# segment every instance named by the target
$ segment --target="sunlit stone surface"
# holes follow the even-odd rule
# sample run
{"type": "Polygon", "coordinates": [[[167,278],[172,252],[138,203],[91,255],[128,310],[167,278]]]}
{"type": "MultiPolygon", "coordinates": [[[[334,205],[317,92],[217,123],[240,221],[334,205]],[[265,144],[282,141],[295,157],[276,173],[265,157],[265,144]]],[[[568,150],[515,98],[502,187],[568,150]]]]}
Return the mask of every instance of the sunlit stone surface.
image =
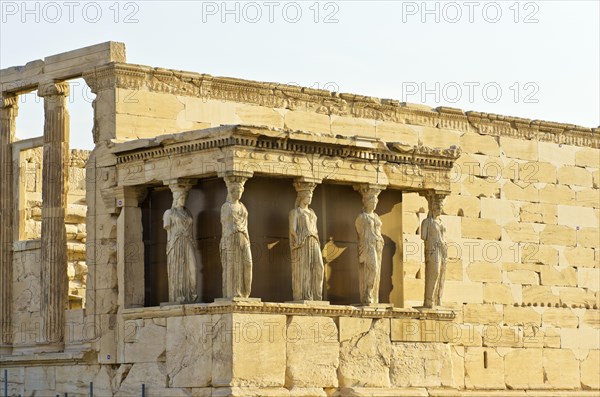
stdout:
{"type": "Polygon", "coordinates": [[[1,92],[0,109],[0,314],[0,380],[11,396],[87,396],[92,382],[95,396],[140,396],[143,384],[148,396],[597,396],[599,391],[600,355],[600,131],[572,125],[403,103],[392,100],[127,64],[124,44],[109,42],[68,52],[0,71],[1,92]],[[94,93],[94,149],[91,153],[68,149],[67,80],[82,77],[94,93]],[[15,140],[18,96],[36,89],[46,103],[44,136],[20,141],[15,140]],[[174,220],[173,210],[186,214],[174,220]]]}

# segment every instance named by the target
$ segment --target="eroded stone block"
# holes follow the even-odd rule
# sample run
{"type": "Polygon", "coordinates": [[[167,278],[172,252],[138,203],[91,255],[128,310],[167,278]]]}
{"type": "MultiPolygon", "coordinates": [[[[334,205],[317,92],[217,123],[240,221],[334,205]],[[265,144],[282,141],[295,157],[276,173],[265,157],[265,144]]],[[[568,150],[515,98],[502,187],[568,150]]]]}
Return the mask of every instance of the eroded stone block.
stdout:
{"type": "Polygon", "coordinates": [[[486,240],[500,240],[501,232],[501,227],[492,219],[470,218],[466,217],[462,219],[462,238],[468,238],[486,240]]]}
{"type": "Polygon", "coordinates": [[[167,319],[166,348],[166,369],[169,376],[169,383],[171,387],[202,387],[209,386],[212,380],[213,344],[213,338],[222,337],[216,333],[222,330],[214,326],[211,315],[199,315],[195,316],[173,317],[167,319]]]}
{"type": "Polygon", "coordinates": [[[155,321],[152,319],[141,320],[125,322],[125,335],[130,339],[125,341],[125,345],[124,362],[128,363],[143,362],[151,362],[164,361],[166,333],[167,329],[160,321],[155,321]]]}
{"type": "Polygon", "coordinates": [[[512,293],[511,286],[503,284],[495,283],[485,283],[484,286],[484,303],[500,304],[509,305],[513,304],[515,300],[512,293]]]}
{"type": "Polygon", "coordinates": [[[286,358],[286,315],[281,315],[232,313],[234,314],[216,314],[212,316],[213,330],[213,353],[212,382],[213,386],[235,386],[244,387],[248,386],[263,387],[283,387],[285,382],[286,358]]]}
{"type": "Polygon", "coordinates": [[[392,385],[402,387],[432,387],[449,386],[453,384],[453,369],[450,346],[442,343],[392,343],[392,350],[390,376],[392,385]]]}
{"type": "Polygon", "coordinates": [[[587,356],[581,363],[581,384],[582,388],[587,389],[600,389],[600,378],[598,375],[598,368],[600,368],[600,350],[590,350],[587,356]]]}
{"type": "Polygon", "coordinates": [[[467,268],[467,275],[470,281],[477,282],[501,282],[501,269],[500,265],[496,263],[484,262],[472,262],[467,268]]]}
{"type": "Polygon", "coordinates": [[[571,166],[563,166],[558,169],[557,174],[558,183],[564,185],[573,185],[587,187],[592,187],[592,176],[591,172],[586,169],[581,167],[571,166]]]}
{"type": "Polygon", "coordinates": [[[493,348],[465,347],[465,387],[468,389],[505,389],[504,372],[504,358],[493,348]]]}
{"type": "Polygon", "coordinates": [[[542,388],[544,384],[544,379],[542,361],[542,349],[530,348],[514,349],[507,353],[505,357],[505,378],[507,387],[513,389],[533,389],[542,388]]]}
{"type": "Polygon", "coordinates": [[[292,316],[288,321],[287,330],[286,355],[287,359],[286,370],[286,387],[308,388],[313,387],[325,388],[330,387],[337,387],[338,383],[337,374],[337,369],[339,365],[339,352],[338,331],[336,326],[332,319],[327,317],[316,317],[292,316]]]}
{"type": "Polygon", "coordinates": [[[501,306],[488,304],[476,305],[478,304],[466,304],[464,307],[464,315],[463,313],[465,323],[480,324],[499,324],[502,320],[502,310],[501,306]]]}
{"type": "Polygon", "coordinates": [[[531,307],[522,307],[506,306],[504,309],[504,322],[508,325],[519,325],[528,324],[535,325],[539,327],[541,325],[542,315],[531,307]]]}
{"type": "Polygon", "coordinates": [[[380,319],[378,320],[373,320],[368,331],[357,335],[348,341],[342,342],[340,348],[340,364],[338,372],[340,387],[390,387],[390,364],[392,348],[390,340],[390,319],[380,319]]]}
{"type": "Polygon", "coordinates": [[[577,389],[581,386],[580,381],[580,368],[579,361],[571,350],[551,349],[543,349],[543,366],[546,383],[550,385],[554,389],[577,389]]]}

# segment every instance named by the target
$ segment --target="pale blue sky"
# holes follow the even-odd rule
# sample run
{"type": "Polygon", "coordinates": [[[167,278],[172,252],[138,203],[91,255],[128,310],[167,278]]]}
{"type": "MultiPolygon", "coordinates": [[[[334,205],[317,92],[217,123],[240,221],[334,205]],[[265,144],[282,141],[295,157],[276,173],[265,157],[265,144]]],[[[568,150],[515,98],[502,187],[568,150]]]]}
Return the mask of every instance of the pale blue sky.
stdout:
{"type": "MultiPolygon", "coordinates": [[[[450,2],[376,1],[294,2],[284,1],[226,2],[227,14],[222,2],[179,1],[85,2],[28,2],[26,11],[20,1],[2,1],[2,17],[0,31],[0,68],[18,65],[54,54],[110,40],[126,42],[128,62],[132,63],[256,80],[289,83],[426,104],[433,107],[445,106],[595,127],[599,125],[600,49],[600,10],[598,1],[462,1],[450,2]]],[[[90,97],[81,85],[73,87],[71,147],[91,148],[91,110],[90,97]]],[[[29,94],[21,105],[17,128],[21,138],[41,135],[41,103],[29,94]]]]}

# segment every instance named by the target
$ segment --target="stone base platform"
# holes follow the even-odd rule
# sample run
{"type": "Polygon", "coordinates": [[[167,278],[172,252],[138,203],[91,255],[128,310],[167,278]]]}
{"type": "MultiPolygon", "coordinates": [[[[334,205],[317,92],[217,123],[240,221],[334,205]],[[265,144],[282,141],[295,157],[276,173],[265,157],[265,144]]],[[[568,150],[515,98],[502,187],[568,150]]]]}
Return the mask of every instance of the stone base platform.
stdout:
{"type": "Polygon", "coordinates": [[[331,302],[327,301],[309,300],[298,300],[294,301],[288,301],[284,303],[299,304],[310,306],[329,306],[331,302]]]}
{"type": "Polygon", "coordinates": [[[217,305],[222,304],[227,304],[246,303],[261,303],[261,299],[259,298],[254,298],[250,297],[246,298],[242,297],[235,297],[231,298],[216,298],[213,303],[217,305]]]}
{"type": "Polygon", "coordinates": [[[420,319],[450,321],[455,318],[456,314],[452,309],[436,309],[420,310],[405,308],[395,308],[388,304],[382,304],[363,306],[341,305],[333,305],[326,301],[304,301],[279,303],[263,302],[258,298],[236,298],[232,299],[217,299],[212,303],[206,303],[125,309],[122,313],[124,320],[150,318],[164,318],[169,317],[208,314],[243,313],[266,314],[311,315],[334,317],[396,318],[420,319]]]}

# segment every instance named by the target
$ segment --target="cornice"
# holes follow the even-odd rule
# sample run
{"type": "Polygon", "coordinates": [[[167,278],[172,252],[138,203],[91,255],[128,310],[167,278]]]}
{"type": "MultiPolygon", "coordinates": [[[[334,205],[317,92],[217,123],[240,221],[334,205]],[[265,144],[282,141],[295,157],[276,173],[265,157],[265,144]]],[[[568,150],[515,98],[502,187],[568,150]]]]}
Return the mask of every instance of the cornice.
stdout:
{"type": "Polygon", "coordinates": [[[139,89],[168,94],[198,97],[216,100],[223,100],[284,109],[310,111],[321,114],[347,116],[436,128],[475,132],[486,135],[500,136],[589,147],[600,148],[600,128],[588,128],[576,125],[536,120],[471,111],[448,107],[428,108],[424,106],[404,103],[396,100],[342,93],[275,83],[261,82],[223,77],[123,63],[111,63],[84,73],[84,78],[94,92],[112,88],[139,89]]]}

